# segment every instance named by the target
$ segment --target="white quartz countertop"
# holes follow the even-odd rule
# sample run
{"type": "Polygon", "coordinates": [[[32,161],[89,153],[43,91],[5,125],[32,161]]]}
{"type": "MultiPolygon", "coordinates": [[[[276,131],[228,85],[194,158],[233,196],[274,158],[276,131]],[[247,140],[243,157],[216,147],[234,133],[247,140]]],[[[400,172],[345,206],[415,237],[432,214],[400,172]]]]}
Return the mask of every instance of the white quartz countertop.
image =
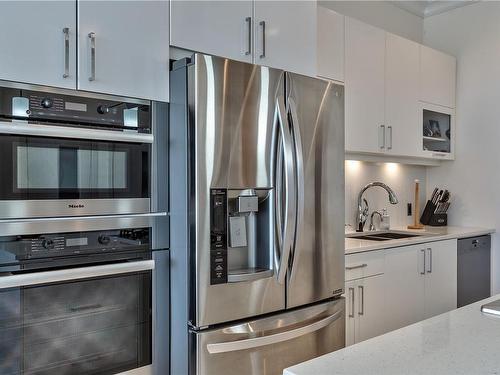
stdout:
{"type": "MultiPolygon", "coordinates": [[[[446,226],[448,227],[426,227],[422,230],[409,230],[405,228],[391,228],[391,230],[399,231],[412,232],[420,235],[420,236],[403,239],[399,239],[383,241],[360,240],[360,239],[346,237],[345,242],[345,255],[350,254],[375,250],[411,245],[416,244],[449,239],[473,237],[494,233],[496,229],[484,228],[446,226]]],[[[365,232],[365,234],[370,234],[375,232],[365,232]]]]}
{"type": "Polygon", "coordinates": [[[289,368],[284,371],[284,375],[328,375],[345,374],[351,375],[434,374],[444,375],[449,374],[500,374],[500,317],[481,313],[480,308],[482,304],[499,299],[499,295],[490,298],[377,337],[289,368]]]}

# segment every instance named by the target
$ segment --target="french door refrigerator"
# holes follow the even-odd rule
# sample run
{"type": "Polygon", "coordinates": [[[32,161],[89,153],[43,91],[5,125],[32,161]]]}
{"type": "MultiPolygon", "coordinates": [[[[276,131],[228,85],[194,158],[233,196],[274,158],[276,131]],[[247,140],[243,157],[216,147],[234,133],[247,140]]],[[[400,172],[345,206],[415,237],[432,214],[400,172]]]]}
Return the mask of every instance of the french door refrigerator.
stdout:
{"type": "Polygon", "coordinates": [[[328,81],[303,76],[279,70],[195,53],[191,58],[175,61],[170,72],[170,142],[171,288],[171,365],[171,375],[215,375],[226,374],[278,375],[286,367],[341,348],[345,342],[345,304],[342,296],[344,284],[344,88],[328,81]]]}

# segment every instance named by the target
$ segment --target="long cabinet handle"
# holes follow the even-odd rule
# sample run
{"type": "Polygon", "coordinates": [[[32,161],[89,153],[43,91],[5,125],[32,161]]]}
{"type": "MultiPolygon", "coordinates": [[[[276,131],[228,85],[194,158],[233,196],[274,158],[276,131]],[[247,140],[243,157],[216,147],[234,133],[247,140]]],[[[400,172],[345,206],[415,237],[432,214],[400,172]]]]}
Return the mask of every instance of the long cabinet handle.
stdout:
{"type": "Polygon", "coordinates": [[[93,31],[88,34],[88,38],[90,39],[90,72],[89,81],[95,81],[96,77],[96,35],[93,31]]]}
{"type": "Polygon", "coordinates": [[[135,262],[123,263],[76,268],[20,274],[5,276],[0,276],[0,289],[23,287],[57,282],[79,280],[83,279],[107,276],[144,271],[153,270],[155,266],[154,260],[136,261],[135,262]]]}
{"type": "Polygon", "coordinates": [[[427,250],[423,249],[422,248],[421,253],[423,253],[423,268],[421,272],[420,273],[421,275],[425,275],[426,271],[426,251],[427,250]]]}
{"type": "Polygon", "coordinates": [[[264,21],[260,21],[259,25],[261,26],[262,34],[262,52],[260,56],[259,56],[261,59],[266,57],[266,22],[264,21]]]}
{"type": "Polygon", "coordinates": [[[348,270],[352,270],[357,269],[364,268],[368,266],[366,263],[364,263],[359,265],[353,266],[346,266],[345,269],[348,270]]]}
{"type": "Polygon", "coordinates": [[[350,318],[354,318],[354,307],[355,291],[353,287],[351,287],[349,288],[350,298],[350,307],[351,307],[349,315],[350,318]]]}
{"type": "Polygon", "coordinates": [[[70,28],[67,27],[63,28],[64,40],[64,71],[63,78],[68,78],[69,76],[69,69],[70,49],[70,42],[69,29],[70,28]]]}
{"type": "Polygon", "coordinates": [[[388,129],[387,127],[389,134],[389,140],[387,149],[390,150],[392,149],[393,141],[393,130],[392,126],[388,126],[388,129]]]}
{"type": "Polygon", "coordinates": [[[432,273],[432,265],[433,261],[432,263],[433,257],[432,248],[427,248],[427,250],[429,253],[429,260],[428,264],[429,268],[427,269],[427,273],[432,273]]]}
{"type": "Polygon", "coordinates": [[[364,314],[364,286],[360,286],[362,285],[358,286],[360,293],[360,308],[358,314],[358,315],[363,316],[364,314]]]}
{"type": "Polygon", "coordinates": [[[252,17],[247,17],[246,16],[245,21],[247,24],[247,50],[245,51],[245,55],[250,55],[252,51],[252,17]]]}
{"type": "Polygon", "coordinates": [[[386,132],[385,125],[380,125],[379,134],[379,145],[380,149],[384,149],[386,146],[386,140],[385,142],[386,132]],[[381,135],[380,136],[380,131],[383,134],[381,135]]]}

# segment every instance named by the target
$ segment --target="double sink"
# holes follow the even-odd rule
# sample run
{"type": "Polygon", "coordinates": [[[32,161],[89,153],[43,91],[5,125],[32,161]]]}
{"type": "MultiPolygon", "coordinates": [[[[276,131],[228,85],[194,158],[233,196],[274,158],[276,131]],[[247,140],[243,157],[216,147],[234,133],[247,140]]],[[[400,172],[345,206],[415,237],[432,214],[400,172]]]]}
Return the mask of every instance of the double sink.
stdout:
{"type": "Polygon", "coordinates": [[[412,238],[424,236],[426,234],[416,234],[411,232],[397,231],[380,231],[378,232],[364,232],[348,234],[347,233],[346,238],[350,238],[362,240],[377,241],[383,241],[412,238]]]}

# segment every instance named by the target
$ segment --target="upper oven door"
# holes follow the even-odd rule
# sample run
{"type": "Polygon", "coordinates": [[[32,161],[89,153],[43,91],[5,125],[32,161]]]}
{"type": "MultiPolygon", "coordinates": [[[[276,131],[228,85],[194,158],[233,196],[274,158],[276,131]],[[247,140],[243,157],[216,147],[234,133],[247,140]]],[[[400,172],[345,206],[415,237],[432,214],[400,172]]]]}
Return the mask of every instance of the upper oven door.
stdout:
{"type": "Polygon", "coordinates": [[[66,216],[144,213],[150,212],[150,155],[151,145],[147,143],[121,142],[106,140],[45,137],[21,134],[1,134],[0,139],[0,170],[2,174],[0,185],[0,219],[66,216]]]}

